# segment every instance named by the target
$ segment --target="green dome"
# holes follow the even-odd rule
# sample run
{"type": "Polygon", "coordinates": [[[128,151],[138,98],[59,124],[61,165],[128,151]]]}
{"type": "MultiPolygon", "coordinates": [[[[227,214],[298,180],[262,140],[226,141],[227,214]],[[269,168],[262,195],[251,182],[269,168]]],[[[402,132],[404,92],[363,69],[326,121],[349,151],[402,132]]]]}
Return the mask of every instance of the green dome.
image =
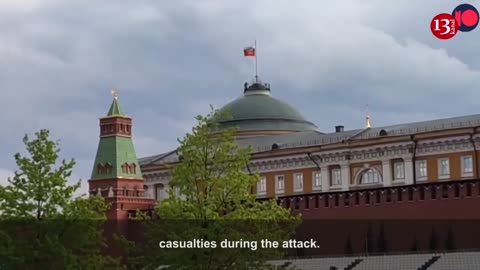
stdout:
{"type": "Polygon", "coordinates": [[[269,86],[258,83],[253,83],[248,89],[245,84],[244,96],[237,99],[229,103],[219,110],[223,111],[227,111],[231,114],[232,119],[222,122],[223,127],[239,126],[240,131],[258,131],[262,130],[275,131],[299,131],[318,130],[317,126],[305,119],[300,112],[285,102],[271,96],[269,86]]]}

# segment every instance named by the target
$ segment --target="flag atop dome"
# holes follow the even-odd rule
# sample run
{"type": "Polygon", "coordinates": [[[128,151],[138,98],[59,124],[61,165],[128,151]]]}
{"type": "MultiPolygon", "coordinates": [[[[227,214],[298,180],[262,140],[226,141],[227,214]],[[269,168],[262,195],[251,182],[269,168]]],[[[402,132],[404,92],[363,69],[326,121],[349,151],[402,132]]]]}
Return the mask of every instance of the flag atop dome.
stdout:
{"type": "Polygon", "coordinates": [[[251,46],[252,47],[245,47],[244,50],[244,56],[248,57],[251,56],[256,56],[256,54],[255,47],[251,46]]]}
{"type": "Polygon", "coordinates": [[[255,80],[258,81],[258,64],[257,60],[256,43],[256,39],[253,46],[245,47],[244,50],[244,56],[247,57],[255,57],[255,80]]]}

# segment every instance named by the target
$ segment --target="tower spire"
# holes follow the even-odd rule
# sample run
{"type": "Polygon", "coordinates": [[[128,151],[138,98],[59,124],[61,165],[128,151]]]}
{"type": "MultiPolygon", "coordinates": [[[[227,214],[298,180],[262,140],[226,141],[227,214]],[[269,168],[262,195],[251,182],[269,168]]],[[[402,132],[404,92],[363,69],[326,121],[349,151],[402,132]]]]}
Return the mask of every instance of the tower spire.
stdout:
{"type": "Polygon", "coordinates": [[[111,91],[112,97],[113,95],[113,100],[109,110],[107,114],[107,116],[124,116],[124,115],[120,107],[118,100],[118,92],[116,89],[112,89],[111,91]]]}
{"type": "Polygon", "coordinates": [[[371,128],[370,116],[368,108],[368,103],[366,106],[366,115],[365,124],[365,128],[371,128]]]}

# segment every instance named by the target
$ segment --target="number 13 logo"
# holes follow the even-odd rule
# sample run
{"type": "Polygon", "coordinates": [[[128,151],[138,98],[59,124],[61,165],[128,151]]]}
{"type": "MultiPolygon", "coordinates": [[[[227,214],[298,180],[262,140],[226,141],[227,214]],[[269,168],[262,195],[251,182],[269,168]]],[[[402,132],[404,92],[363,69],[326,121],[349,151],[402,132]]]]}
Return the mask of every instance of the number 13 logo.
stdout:
{"type": "Polygon", "coordinates": [[[437,38],[442,39],[449,39],[456,35],[458,31],[458,24],[455,19],[451,14],[443,13],[444,14],[439,14],[432,19],[431,24],[431,30],[432,32],[437,38]]]}

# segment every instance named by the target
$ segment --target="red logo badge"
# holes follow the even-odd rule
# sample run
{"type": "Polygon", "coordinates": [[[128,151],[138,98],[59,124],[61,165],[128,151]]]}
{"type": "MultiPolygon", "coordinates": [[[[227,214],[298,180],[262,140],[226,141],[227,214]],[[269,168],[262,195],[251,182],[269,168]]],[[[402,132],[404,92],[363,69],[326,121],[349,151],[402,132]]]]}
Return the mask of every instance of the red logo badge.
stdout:
{"type": "Polygon", "coordinates": [[[458,30],[458,23],[455,18],[455,17],[450,14],[446,13],[436,15],[432,20],[431,23],[431,31],[437,38],[442,39],[449,39],[453,37],[457,34],[458,30]]]}

